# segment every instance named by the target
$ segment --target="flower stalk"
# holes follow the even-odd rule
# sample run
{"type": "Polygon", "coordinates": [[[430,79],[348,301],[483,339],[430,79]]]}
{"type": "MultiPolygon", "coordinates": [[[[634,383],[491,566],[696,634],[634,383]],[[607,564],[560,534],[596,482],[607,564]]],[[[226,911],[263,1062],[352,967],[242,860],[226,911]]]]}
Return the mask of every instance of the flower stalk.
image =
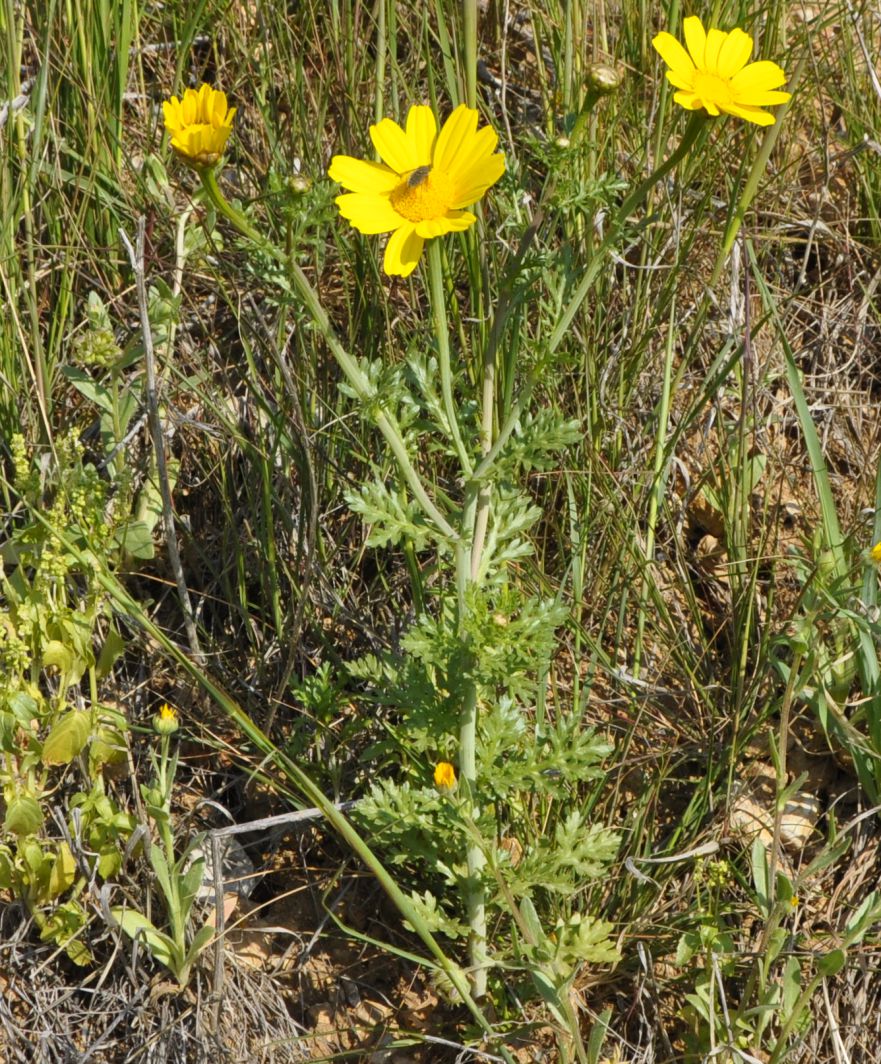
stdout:
{"type": "Polygon", "coordinates": [[[372,411],[373,420],[387,442],[413,495],[444,538],[455,540],[458,534],[429,495],[408,454],[402,434],[395,420],[379,406],[379,398],[355,359],[345,348],[337,337],[315,290],[298,264],[255,229],[241,212],[235,208],[226,200],[217,183],[215,167],[200,168],[199,174],[207,195],[215,207],[245,236],[285,267],[317,330],[335,358],[350,385],[367,408],[372,411]]]}
{"type": "Polygon", "coordinates": [[[428,254],[430,293],[439,360],[442,396],[445,414],[454,447],[461,467],[466,477],[471,475],[473,466],[463,441],[455,406],[453,392],[448,318],[447,320],[441,247],[439,241],[434,240],[429,243],[428,254]]]}

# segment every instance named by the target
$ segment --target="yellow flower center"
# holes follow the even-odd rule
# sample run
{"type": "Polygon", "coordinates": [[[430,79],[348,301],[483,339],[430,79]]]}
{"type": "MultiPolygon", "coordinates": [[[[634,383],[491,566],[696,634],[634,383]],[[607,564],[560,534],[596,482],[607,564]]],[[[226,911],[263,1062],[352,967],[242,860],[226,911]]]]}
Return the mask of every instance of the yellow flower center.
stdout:
{"type": "Polygon", "coordinates": [[[424,168],[419,168],[410,174],[391,192],[390,199],[392,205],[398,213],[411,222],[419,222],[444,217],[450,208],[454,193],[452,182],[445,174],[430,170],[423,175],[424,168]]]}
{"type": "Polygon", "coordinates": [[[708,100],[717,105],[726,105],[734,101],[730,82],[716,74],[698,70],[694,72],[693,91],[703,100],[708,100]]]}

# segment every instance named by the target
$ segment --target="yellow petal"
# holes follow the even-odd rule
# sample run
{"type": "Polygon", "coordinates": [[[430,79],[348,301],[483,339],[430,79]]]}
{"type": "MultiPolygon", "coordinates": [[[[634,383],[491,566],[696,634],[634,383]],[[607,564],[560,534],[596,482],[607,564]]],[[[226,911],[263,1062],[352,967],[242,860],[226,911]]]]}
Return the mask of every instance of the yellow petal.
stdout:
{"type": "Polygon", "coordinates": [[[409,109],[406,125],[406,137],[413,147],[418,166],[430,165],[437,131],[437,126],[434,114],[430,107],[423,105],[414,105],[409,109]]]}
{"type": "Polygon", "coordinates": [[[352,192],[373,194],[390,193],[400,182],[400,177],[385,165],[342,155],[335,155],[327,172],[330,178],[352,192]]]}
{"type": "Polygon", "coordinates": [[[442,218],[426,220],[415,224],[417,236],[428,239],[443,235],[449,232],[464,231],[476,222],[476,216],[467,211],[452,211],[442,218]]]}
{"type": "Polygon", "coordinates": [[[701,97],[701,102],[703,106],[710,115],[715,117],[720,115],[721,111],[717,105],[712,99],[708,99],[701,97]]]}
{"type": "Polygon", "coordinates": [[[215,91],[211,97],[209,106],[210,110],[210,118],[211,124],[218,126],[223,125],[227,114],[228,104],[225,93],[221,91],[215,91]]]}
{"type": "Polygon", "coordinates": [[[389,118],[384,118],[377,124],[371,125],[369,130],[372,142],[384,162],[399,175],[414,169],[420,165],[416,156],[415,147],[398,124],[389,118]]]}
{"type": "Polygon", "coordinates": [[[486,192],[502,175],[505,169],[504,155],[495,154],[477,164],[466,174],[457,180],[456,195],[451,204],[452,208],[459,208],[471,205],[479,200],[486,192]]]}
{"type": "Polygon", "coordinates": [[[741,92],[737,93],[735,102],[739,105],[750,107],[763,107],[783,104],[787,102],[791,99],[791,94],[784,91],[776,91],[768,90],[759,92],[741,92]]]}
{"type": "Polygon", "coordinates": [[[703,104],[700,98],[694,92],[688,91],[674,93],[674,101],[686,109],[691,110],[697,110],[702,108],[703,104]]]}
{"type": "Polygon", "coordinates": [[[446,173],[456,181],[467,182],[470,172],[484,163],[486,159],[492,155],[498,144],[498,135],[492,127],[487,125],[465,139],[452,164],[446,168],[446,173]]]}
{"type": "Polygon", "coordinates": [[[724,110],[728,113],[752,123],[762,126],[768,126],[774,124],[775,120],[774,115],[759,108],[731,103],[725,105],[724,110]]]}
{"type": "Polygon", "coordinates": [[[713,72],[718,72],[718,60],[721,49],[729,35],[716,28],[711,28],[707,34],[704,58],[704,69],[713,72]]]}
{"type": "Polygon", "coordinates": [[[673,71],[683,76],[694,71],[695,66],[685,49],[679,41],[669,33],[661,32],[655,36],[652,42],[653,46],[667,65],[673,71]]]}
{"type": "Polygon", "coordinates": [[[693,87],[694,75],[694,67],[686,77],[679,71],[669,70],[665,73],[669,82],[675,87],[679,89],[691,91],[693,87]]]}
{"type": "Polygon", "coordinates": [[[475,134],[478,120],[478,112],[463,104],[454,109],[439,133],[435,147],[433,165],[438,169],[445,172],[453,171],[459,154],[475,134]]]}
{"type": "Polygon", "coordinates": [[[731,79],[732,88],[739,94],[748,92],[769,90],[778,88],[786,82],[786,74],[777,64],[771,61],[764,60],[752,63],[745,67],[731,79]]]}
{"type": "Polygon", "coordinates": [[[717,69],[718,74],[725,78],[731,78],[747,63],[752,53],[753,41],[751,37],[739,28],[735,28],[728,35],[719,53],[717,69]]]}
{"type": "Polygon", "coordinates": [[[700,18],[696,16],[691,16],[683,20],[683,31],[687,47],[696,67],[700,69],[704,69],[704,58],[706,43],[706,34],[700,18]]]}
{"type": "Polygon", "coordinates": [[[173,133],[182,128],[180,113],[180,102],[177,98],[173,96],[170,101],[163,102],[163,110],[165,127],[168,132],[173,133]]]}
{"type": "Polygon", "coordinates": [[[197,112],[198,116],[197,121],[201,123],[210,123],[210,103],[213,89],[207,84],[203,82],[200,86],[197,95],[197,112]]]}
{"type": "Polygon", "coordinates": [[[409,223],[392,207],[389,197],[357,192],[340,195],[334,199],[342,217],[350,221],[353,226],[364,234],[373,234],[387,232],[409,223]]]}
{"type": "Polygon", "coordinates": [[[407,223],[392,233],[387,244],[384,257],[384,268],[386,273],[390,275],[409,276],[415,268],[421,256],[424,240],[415,233],[415,226],[411,223],[407,223]]]}
{"type": "Polygon", "coordinates": [[[197,103],[198,95],[193,89],[187,89],[181,101],[181,114],[183,125],[188,126],[195,124],[198,120],[198,112],[197,103]]]}

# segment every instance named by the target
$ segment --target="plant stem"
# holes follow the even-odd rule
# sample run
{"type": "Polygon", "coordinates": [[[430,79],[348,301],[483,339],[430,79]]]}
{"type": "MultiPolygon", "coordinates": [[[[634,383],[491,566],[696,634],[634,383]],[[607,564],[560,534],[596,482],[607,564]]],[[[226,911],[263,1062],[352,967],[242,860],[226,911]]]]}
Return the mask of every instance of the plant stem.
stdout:
{"type": "Polygon", "coordinates": [[[477,43],[478,7],[477,0],[464,0],[464,36],[466,79],[466,101],[468,108],[477,109],[477,43]]]}
{"type": "Polygon", "coordinates": [[[173,502],[168,471],[164,437],[159,409],[158,386],[151,324],[149,318],[145,265],[145,220],[143,215],[138,222],[135,246],[131,243],[123,229],[118,231],[127,251],[135,280],[144,352],[145,382],[145,395],[149,426],[153,444],[162,505],[162,518],[168,554],[179,596],[187,638],[193,657],[201,663],[204,659],[195,623],[195,618],[184,573],[175,527],[173,502]]]}
{"type": "Polygon", "coordinates": [[[606,236],[594,253],[580,283],[554,329],[549,340],[545,358],[531,370],[518,397],[499,431],[493,444],[474,471],[472,479],[477,482],[486,479],[490,474],[495,461],[524,412],[533,391],[550,358],[567,335],[573,319],[597,278],[604,263],[606,254],[615,243],[625,222],[634,209],[643,201],[654,186],[685,157],[704,127],[705,117],[702,112],[695,112],[691,117],[679,145],[673,154],[632,191],[619,208],[611,222],[606,236]]]}
{"type": "MultiPolygon", "coordinates": [[[[467,615],[467,592],[472,566],[472,553],[461,540],[456,549],[456,566],[458,601],[458,631],[462,652],[460,667],[466,678],[460,717],[459,746],[459,765],[460,787],[469,806],[469,816],[475,821],[480,814],[475,804],[477,797],[477,767],[476,748],[478,691],[473,672],[476,665],[464,623],[467,615]]],[[[486,993],[487,969],[488,960],[485,903],[485,890],[483,884],[484,853],[479,843],[472,838],[468,842],[466,852],[467,876],[464,898],[469,928],[470,978],[472,994],[479,1001],[486,993]]],[[[463,532],[469,528],[474,519],[475,499],[472,491],[472,498],[463,511],[463,532]]]]}
{"type": "Polygon", "coordinates": [[[439,360],[443,404],[450,435],[454,445],[460,465],[466,477],[470,476],[473,468],[461,435],[453,393],[448,321],[446,311],[443,271],[440,241],[435,239],[428,242],[428,253],[430,292],[439,360]]]}
{"type": "Polygon", "coordinates": [[[673,347],[676,300],[672,298],[665,351],[661,394],[658,406],[658,422],[656,436],[652,491],[650,496],[645,543],[645,567],[641,586],[636,637],[632,671],[634,677],[639,678],[640,674],[645,622],[648,609],[649,573],[654,566],[655,540],[659,510],[664,497],[666,481],[666,472],[669,462],[667,451],[667,437],[672,387],[673,347]]]}
{"type": "Polygon", "coordinates": [[[217,183],[214,167],[199,170],[205,191],[216,208],[244,235],[285,267],[311,317],[317,331],[327,345],[354,391],[369,410],[373,420],[391,448],[403,475],[415,497],[443,537],[455,541],[458,535],[428,494],[408,454],[401,430],[392,416],[381,410],[379,397],[355,359],[343,346],[337,337],[316,292],[297,263],[256,230],[224,197],[217,183]]]}
{"type": "Polygon", "coordinates": [[[705,115],[701,112],[694,112],[690,118],[677,149],[629,194],[613,217],[606,236],[595,251],[576,290],[554,329],[549,342],[549,353],[553,353],[567,334],[575,315],[593,285],[605,262],[606,254],[617,240],[623,227],[633,210],[644,200],[655,185],[682,160],[691,148],[705,124],[705,115]]]}
{"type": "MultiPolygon", "coordinates": [[[[736,208],[729,219],[708,288],[715,288],[741,227],[747,211],[757,191],[783,124],[785,115],[792,103],[791,99],[778,110],[774,125],[768,127],[758,153],[754,161],[736,208]]],[[[802,56],[789,82],[789,90],[794,90],[801,77],[807,61],[807,56],[802,56]]]]}

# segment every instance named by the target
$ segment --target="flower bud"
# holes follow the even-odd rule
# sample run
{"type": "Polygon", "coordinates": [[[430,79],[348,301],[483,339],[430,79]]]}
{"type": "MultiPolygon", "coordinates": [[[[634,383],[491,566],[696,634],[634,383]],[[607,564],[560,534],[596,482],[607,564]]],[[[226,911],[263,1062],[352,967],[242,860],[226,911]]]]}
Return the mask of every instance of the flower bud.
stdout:
{"type": "Polygon", "coordinates": [[[616,91],[621,85],[623,78],[620,69],[603,62],[595,62],[588,66],[586,74],[586,82],[591,92],[601,95],[607,95],[616,91]]]}
{"type": "Polygon", "coordinates": [[[179,727],[179,722],[177,711],[167,703],[163,703],[158,712],[153,718],[153,726],[158,735],[165,736],[169,736],[175,733],[179,727]]]}
{"type": "Polygon", "coordinates": [[[454,766],[447,762],[441,762],[436,765],[434,772],[434,782],[436,787],[441,790],[453,790],[456,785],[456,776],[454,766]]]}

